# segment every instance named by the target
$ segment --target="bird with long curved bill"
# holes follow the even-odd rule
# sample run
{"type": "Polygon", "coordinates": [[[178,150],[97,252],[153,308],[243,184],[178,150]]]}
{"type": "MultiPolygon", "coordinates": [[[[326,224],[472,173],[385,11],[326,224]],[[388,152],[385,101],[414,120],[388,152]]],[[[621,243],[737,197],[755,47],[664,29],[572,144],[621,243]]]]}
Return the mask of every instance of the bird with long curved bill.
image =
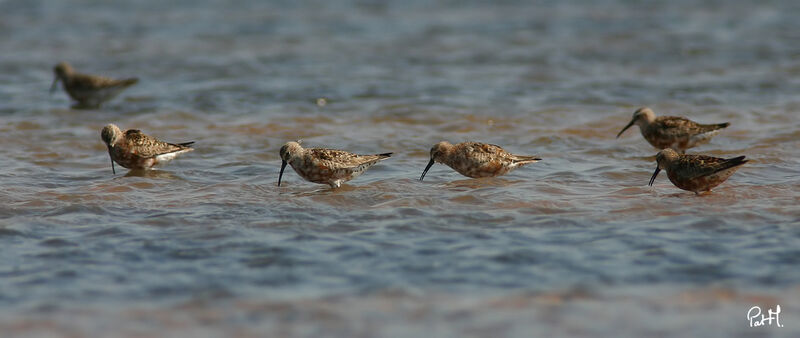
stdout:
{"type": "Polygon", "coordinates": [[[61,62],[55,66],[53,70],[55,75],[53,82],[50,88],[50,93],[54,93],[60,80],[64,89],[71,98],[77,102],[74,108],[97,108],[103,103],[112,99],[118,95],[125,89],[139,82],[138,78],[114,79],[102,76],[78,73],[67,62],[61,62]]]}
{"type": "Polygon", "coordinates": [[[729,178],[742,165],[748,162],[743,156],[728,159],[708,156],[704,155],[685,154],[681,154],[670,148],[660,151],[656,156],[657,166],[648,184],[652,186],[657,176],[661,170],[665,170],[670,181],[677,187],[684,190],[695,192],[696,195],[702,192],[710,192],[711,189],[719,185],[729,178]]]}
{"type": "Polygon", "coordinates": [[[114,162],[128,169],[149,169],[156,165],[170,161],[180,154],[195,150],[191,146],[194,142],[177,143],[177,144],[164,142],[143,133],[137,129],[129,129],[123,132],[119,127],[113,124],[108,124],[101,130],[101,138],[107,146],[109,155],[111,159],[112,171],[115,175],[114,162]]]}
{"type": "Polygon", "coordinates": [[[288,163],[299,176],[310,182],[321,184],[327,184],[332,188],[338,188],[344,183],[360,175],[373,165],[390,157],[393,153],[387,153],[372,155],[359,155],[340,150],[319,148],[303,148],[300,143],[295,141],[284,144],[279,151],[282,162],[278,182],[280,187],[284,170],[288,163]]]}
{"type": "Polygon", "coordinates": [[[542,160],[536,156],[516,155],[509,153],[499,146],[490,144],[475,142],[462,142],[454,145],[446,141],[442,141],[433,146],[430,151],[430,160],[422,173],[420,180],[424,178],[429,169],[437,162],[445,164],[461,174],[470,178],[493,177],[503,175],[519,167],[542,160]]]}
{"type": "Polygon", "coordinates": [[[688,149],[709,142],[713,136],[717,135],[721,129],[728,127],[731,123],[707,124],[700,124],[683,117],[669,116],[662,116],[656,117],[654,112],[650,108],[644,107],[635,111],[631,120],[616,136],[618,138],[629,128],[634,125],[638,126],[643,137],[653,146],[658,149],[672,148],[682,153],[688,149]]]}

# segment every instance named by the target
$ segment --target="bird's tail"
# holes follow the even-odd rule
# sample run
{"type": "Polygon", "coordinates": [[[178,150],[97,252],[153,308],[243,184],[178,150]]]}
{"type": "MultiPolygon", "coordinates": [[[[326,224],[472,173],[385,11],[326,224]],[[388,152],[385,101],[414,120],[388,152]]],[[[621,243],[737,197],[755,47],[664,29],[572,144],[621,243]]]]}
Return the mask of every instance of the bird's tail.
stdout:
{"type": "Polygon", "coordinates": [[[750,161],[745,159],[745,156],[740,156],[738,157],[732,158],[725,160],[724,164],[717,170],[715,171],[717,172],[725,170],[742,165],[750,161]]]}
{"type": "Polygon", "coordinates": [[[534,163],[542,160],[542,159],[535,156],[525,156],[515,155],[514,158],[514,162],[515,162],[521,165],[525,164],[534,163]]]}
{"type": "Polygon", "coordinates": [[[184,147],[188,147],[192,146],[195,142],[194,141],[190,141],[190,142],[181,143],[177,143],[178,146],[184,147]]]}
{"type": "Polygon", "coordinates": [[[717,124],[699,124],[700,129],[700,133],[703,134],[710,134],[705,136],[712,136],[717,134],[720,130],[725,128],[729,126],[731,124],[727,122],[723,123],[717,124]]]}
{"type": "Polygon", "coordinates": [[[121,80],[120,84],[125,87],[134,85],[134,84],[138,83],[139,79],[137,78],[127,78],[129,79],[125,79],[121,80]]]}
{"type": "Polygon", "coordinates": [[[708,124],[702,125],[703,129],[705,129],[706,132],[711,131],[727,128],[731,124],[728,122],[724,122],[726,123],[714,124],[708,124]]]}

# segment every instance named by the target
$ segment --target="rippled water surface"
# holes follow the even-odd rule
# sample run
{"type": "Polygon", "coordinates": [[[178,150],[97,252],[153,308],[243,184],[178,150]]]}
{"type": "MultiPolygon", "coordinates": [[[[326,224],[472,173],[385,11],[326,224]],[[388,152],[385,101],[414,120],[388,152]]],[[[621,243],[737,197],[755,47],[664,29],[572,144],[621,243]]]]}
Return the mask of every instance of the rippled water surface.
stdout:
{"type": "Polygon", "coordinates": [[[462,1],[145,1],[114,3],[99,1],[1,1],[0,11],[0,331],[11,335],[102,336],[493,336],[796,336],[800,328],[800,7],[795,1],[535,1],[468,2],[462,1]],[[690,151],[724,157],[746,155],[751,161],[711,194],[699,196],[675,188],[663,174],[648,188],[656,151],[642,139],[636,126],[615,140],[635,109],[646,104],[662,115],[684,115],[701,122],[732,122],[713,142],[690,151]],[[337,190],[304,181],[289,169],[278,188],[279,146],[299,138],[307,145],[395,155],[337,190]],[[420,182],[430,147],[440,140],[491,142],[515,153],[537,155],[545,160],[496,179],[467,179],[445,166],[436,164],[420,182]],[[112,172],[99,129],[110,122],[173,142],[196,141],[196,149],[164,167],[145,173],[112,172]],[[53,64],[68,60],[80,71],[117,77],[138,76],[141,82],[99,110],[73,110],[63,90],[48,96],[53,64]],[[766,309],[780,304],[782,327],[750,328],[745,314],[754,304],[766,309]]]}

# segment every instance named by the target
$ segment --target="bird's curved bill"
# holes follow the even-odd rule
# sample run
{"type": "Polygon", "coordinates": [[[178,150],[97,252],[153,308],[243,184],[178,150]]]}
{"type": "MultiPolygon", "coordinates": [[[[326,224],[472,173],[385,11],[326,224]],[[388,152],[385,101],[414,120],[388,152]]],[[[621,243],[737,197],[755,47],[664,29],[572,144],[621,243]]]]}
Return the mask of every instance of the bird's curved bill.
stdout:
{"type": "Polygon", "coordinates": [[[634,124],[635,120],[633,119],[632,119],[629,124],[628,124],[620,131],[616,137],[617,138],[619,138],[623,132],[624,132],[634,124]]]}
{"type": "Polygon", "coordinates": [[[50,90],[49,89],[50,94],[52,94],[56,91],[57,87],[57,83],[60,77],[56,76],[53,81],[51,85],[50,90]]]}
{"type": "Polygon", "coordinates": [[[115,174],[114,162],[113,158],[111,154],[111,150],[109,147],[109,156],[111,161],[112,169],[112,174],[115,174]]]}
{"type": "Polygon", "coordinates": [[[656,178],[661,169],[658,166],[655,170],[655,171],[650,180],[648,185],[651,186],[653,185],[654,181],[656,178]]]}
{"type": "Polygon", "coordinates": [[[281,181],[284,170],[287,164],[287,161],[282,161],[281,167],[279,175],[278,186],[282,185],[281,184],[281,181]]]}
{"type": "Polygon", "coordinates": [[[422,181],[427,172],[432,166],[434,163],[434,159],[431,159],[424,170],[420,178],[420,181],[422,181]]]}

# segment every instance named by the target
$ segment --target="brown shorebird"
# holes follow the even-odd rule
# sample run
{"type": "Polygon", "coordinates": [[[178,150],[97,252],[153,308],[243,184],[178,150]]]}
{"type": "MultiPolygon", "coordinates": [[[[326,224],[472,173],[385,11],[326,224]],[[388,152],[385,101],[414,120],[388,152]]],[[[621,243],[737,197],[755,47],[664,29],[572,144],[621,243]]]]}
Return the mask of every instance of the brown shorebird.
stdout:
{"type": "Polygon", "coordinates": [[[56,89],[57,82],[61,80],[64,88],[71,98],[78,102],[74,107],[81,108],[95,108],[118,95],[124,89],[138,82],[138,78],[118,79],[113,79],[105,77],[78,73],[66,62],[61,62],[54,67],[55,77],[49,92],[53,93],[56,89]]]}
{"type": "Polygon", "coordinates": [[[709,124],[700,124],[682,117],[668,116],[664,116],[656,117],[653,111],[646,107],[636,110],[631,121],[618,133],[617,138],[626,130],[630,127],[635,124],[639,126],[641,134],[650,144],[659,149],[672,148],[683,153],[690,148],[706,143],[722,129],[728,127],[731,123],[709,124]]]}
{"type": "Polygon", "coordinates": [[[111,160],[112,168],[112,173],[115,174],[114,161],[125,168],[134,169],[149,169],[155,165],[169,161],[175,158],[177,155],[194,150],[190,146],[195,142],[190,142],[175,144],[164,142],[144,134],[140,130],[130,129],[123,132],[115,124],[108,124],[101,130],[101,138],[106,143],[111,160]]]}
{"type": "Polygon", "coordinates": [[[372,155],[359,155],[340,150],[315,148],[304,149],[298,142],[288,142],[280,148],[280,156],[282,161],[278,183],[280,187],[283,172],[287,163],[303,178],[313,183],[326,184],[333,188],[338,188],[344,183],[358,176],[375,164],[390,157],[393,153],[387,153],[372,155]]]}
{"type": "Polygon", "coordinates": [[[701,155],[690,155],[680,154],[670,148],[661,151],[656,155],[657,167],[653,175],[650,180],[649,184],[651,187],[661,169],[666,171],[669,179],[674,185],[681,189],[698,193],[708,191],[722,183],[734,173],[743,164],[748,162],[743,156],[727,159],[701,155]]]}
{"type": "Polygon", "coordinates": [[[473,178],[492,177],[503,175],[520,166],[536,162],[542,160],[534,156],[528,156],[514,155],[507,152],[498,146],[489,144],[474,142],[465,142],[454,145],[443,140],[431,148],[430,155],[431,159],[424,170],[420,178],[422,180],[427,172],[435,162],[443,163],[465,176],[473,178]]]}

